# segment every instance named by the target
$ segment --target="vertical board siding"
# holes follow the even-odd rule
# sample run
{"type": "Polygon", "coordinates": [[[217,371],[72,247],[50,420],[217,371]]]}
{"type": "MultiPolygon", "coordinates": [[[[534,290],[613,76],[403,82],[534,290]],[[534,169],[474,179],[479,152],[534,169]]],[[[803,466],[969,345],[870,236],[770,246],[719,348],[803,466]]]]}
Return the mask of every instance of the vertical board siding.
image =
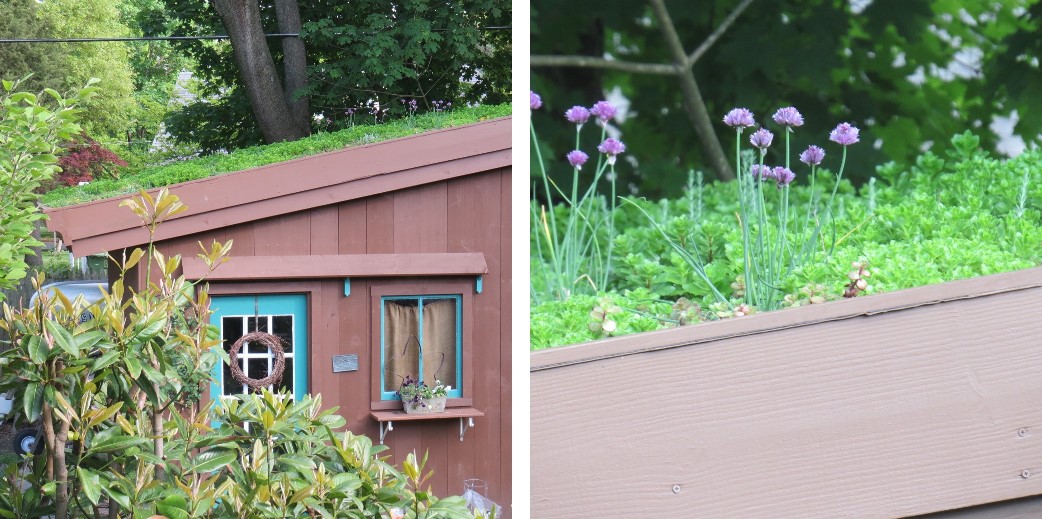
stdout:
{"type": "Polygon", "coordinates": [[[311,255],[333,255],[338,254],[339,226],[339,208],[335,205],[313,209],[310,213],[310,237],[309,244],[311,255]]]}
{"type": "MultiPolygon", "coordinates": [[[[509,517],[510,491],[510,258],[509,169],[501,169],[209,231],[159,243],[159,248],[166,254],[196,255],[199,241],[234,239],[233,256],[442,252],[483,252],[489,269],[482,294],[473,294],[473,309],[464,310],[464,318],[473,319],[472,344],[465,346],[466,354],[472,356],[473,383],[465,397],[472,398],[474,406],[485,413],[460,443],[458,420],[438,420],[397,423],[386,439],[392,464],[400,465],[408,453],[429,454],[428,469],[435,471],[430,483],[437,495],[461,494],[464,479],[477,478],[487,481],[491,498],[506,508],[504,516],[509,517]]],[[[347,421],[347,429],[378,441],[378,424],[369,416],[371,385],[379,382],[379,374],[371,373],[371,335],[379,332],[371,322],[369,287],[387,280],[351,279],[351,297],[343,296],[343,280],[322,280],[309,299],[311,357],[309,362],[311,391],[322,395],[324,407],[337,407],[347,421]],[[359,354],[359,371],[332,374],[331,358],[338,354],[359,354]]]]}
{"type": "MultiPolygon", "coordinates": [[[[501,435],[500,452],[506,453],[500,457],[499,475],[501,502],[512,503],[511,473],[512,469],[512,414],[512,385],[511,381],[512,367],[511,341],[512,321],[512,266],[510,258],[512,257],[511,242],[512,230],[511,177],[509,170],[501,170],[500,175],[500,265],[498,270],[502,273],[499,277],[500,297],[499,305],[500,329],[500,349],[500,373],[505,375],[499,378],[498,390],[500,394],[499,409],[503,410],[498,430],[507,432],[501,435]]],[[[527,437],[520,441],[530,441],[527,437]]]]}
{"type": "Polygon", "coordinates": [[[337,206],[339,215],[338,230],[338,253],[343,254],[363,254],[367,252],[367,199],[342,203],[337,206]]]}
{"type": "Polygon", "coordinates": [[[470,478],[479,478],[486,481],[491,495],[502,503],[503,496],[509,495],[508,482],[500,479],[501,458],[510,456],[509,450],[504,452],[501,433],[503,414],[510,411],[501,409],[499,385],[503,379],[509,380],[509,372],[499,372],[501,355],[509,355],[509,348],[496,348],[501,342],[500,283],[503,278],[501,250],[504,232],[509,239],[509,230],[501,228],[501,176],[497,174],[486,174],[448,182],[448,212],[449,252],[481,251],[485,253],[489,272],[484,278],[484,292],[475,295],[472,315],[475,322],[470,352],[473,356],[474,382],[471,392],[476,406],[487,414],[477,421],[477,427],[467,433],[466,442],[453,444],[449,452],[467,461],[450,467],[462,472],[449,474],[455,482],[470,478]],[[496,456],[489,453],[501,453],[496,456]]]}
{"type": "MultiPolygon", "coordinates": [[[[896,304],[898,293],[872,296],[863,303],[895,304],[898,310],[737,336],[721,335],[712,341],[556,366],[548,362],[532,373],[532,475],[533,517],[764,517],[895,518],[953,509],[1042,493],[1042,352],[1038,337],[1042,289],[1036,287],[909,308],[896,304]]],[[[575,346],[568,355],[606,345],[575,346]]],[[[815,309],[786,310],[804,317],[815,309]]]]}

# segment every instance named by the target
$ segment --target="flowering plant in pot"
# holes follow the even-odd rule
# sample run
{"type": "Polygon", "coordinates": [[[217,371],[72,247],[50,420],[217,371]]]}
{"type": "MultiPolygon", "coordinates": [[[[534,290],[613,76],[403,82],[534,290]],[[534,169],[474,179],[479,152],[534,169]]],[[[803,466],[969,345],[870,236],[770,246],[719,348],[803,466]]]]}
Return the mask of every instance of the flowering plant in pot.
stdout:
{"type": "Polygon", "coordinates": [[[407,375],[398,392],[403,404],[403,408],[407,414],[426,414],[444,412],[446,407],[447,394],[451,387],[447,386],[436,380],[435,385],[430,386],[421,381],[414,380],[407,375]]]}

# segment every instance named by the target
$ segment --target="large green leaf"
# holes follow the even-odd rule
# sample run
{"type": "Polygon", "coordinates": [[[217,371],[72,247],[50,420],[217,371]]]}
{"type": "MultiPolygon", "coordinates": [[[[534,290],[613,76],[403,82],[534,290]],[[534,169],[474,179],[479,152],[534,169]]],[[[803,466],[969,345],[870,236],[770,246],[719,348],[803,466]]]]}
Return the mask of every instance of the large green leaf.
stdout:
{"type": "Polygon", "coordinates": [[[31,423],[38,420],[42,409],[43,399],[43,392],[39,383],[35,382],[30,382],[26,387],[23,397],[23,404],[25,415],[31,423]]]}
{"type": "Polygon", "coordinates": [[[97,505],[99,501],[102,489],[101,479],[99,474],[85,467],[77,467],[76,471],[79,477],[82,489],[84,493],[93,504],[97,505]]]}
{"type": "Polygon", "coordinates": [[[210,450],[199,455],[194,459],[192,468],[193,472],[211,472],[220,469],[236,460],[238,456],[237,452],[228,450],[218,451],[210,450]]]}
{"type": "Polygon", "coordinates": [[[177,495],[169,495],[157,504],[157,512],[165,516],[170,519],[189,519],[188,508],[188,504],[184,497],[177,495]]]}
{"type": "Polygon", "coordinates": [[[108,452],[121,451],[133,447],[150,443],[150,439],[146,438],[122,435],[115,435],[105,438],[99,441],[95,441],[88,449],[88,454],[108,452]]]}
{"type": "Polygon", "coordinates": [[[31,360],[37,364],[41,364],[46,360],[48,352],[46,345],[39,335],[31,335],[26,340],[27,352],[31,360]]]}
{"type": "Polygon", "coordinates": [[[79,354],[78,344],[69,331],[56,322],[50,320],[45,322],[45,326],[47,330],[54,339],[55,344],[72,356],[77,358],[79,354]]]}

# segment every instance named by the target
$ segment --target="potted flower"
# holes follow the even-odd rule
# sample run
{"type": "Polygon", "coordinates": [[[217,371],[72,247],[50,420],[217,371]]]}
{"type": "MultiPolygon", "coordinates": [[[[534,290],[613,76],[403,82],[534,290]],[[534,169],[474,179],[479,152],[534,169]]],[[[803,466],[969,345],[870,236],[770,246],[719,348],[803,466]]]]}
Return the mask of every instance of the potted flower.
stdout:
{"type": "Polygon", "coordinates": [[[434,386],[429,386],[420,381],[413,380],[410,376],[406,376],[398,393],[403,403],[403,407],[407,414],[427,414],[444,412],[446,408],[447,393],[451,388],[436,380],[434,386]]]}

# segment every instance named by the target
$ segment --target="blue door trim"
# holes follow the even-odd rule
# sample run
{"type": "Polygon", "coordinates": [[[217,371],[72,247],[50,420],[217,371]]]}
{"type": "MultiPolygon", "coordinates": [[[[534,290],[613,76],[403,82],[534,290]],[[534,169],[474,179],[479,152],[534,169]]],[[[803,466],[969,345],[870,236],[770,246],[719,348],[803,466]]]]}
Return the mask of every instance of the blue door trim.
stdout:
{"type": "MultiPolygon", "coordinates": [[[[223,317],[234,316],[274,315],[293,315],[293,354],[293,393],[296,400],[301,399],[308,391],[308,362],[307,326],[308,322],[307,309],[307,296],[303,294],[258,294],[260,295],[211,296],[211,307],[213,311],[210,322],[220,328],[223,317]]],[[[214,368],[214,381],[210,386],[210,398],[216,400],[222,395],[223,379],[223,363],[214,368]]]]}

